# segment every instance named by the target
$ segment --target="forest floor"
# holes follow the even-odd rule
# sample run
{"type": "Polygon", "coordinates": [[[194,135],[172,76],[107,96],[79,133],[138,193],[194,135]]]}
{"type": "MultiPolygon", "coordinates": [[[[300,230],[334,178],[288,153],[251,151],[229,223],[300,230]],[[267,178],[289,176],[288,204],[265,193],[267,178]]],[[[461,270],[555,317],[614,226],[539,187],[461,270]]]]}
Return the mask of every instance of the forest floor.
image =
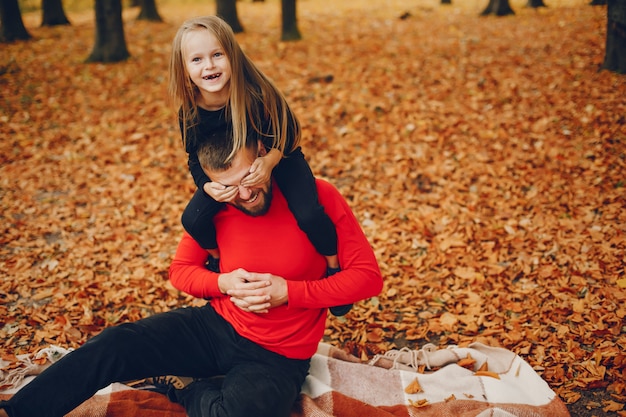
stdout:
{"type": "MultiPolygon", "coordinates": [[[[302,41],[280,43],[280,9],[278,1],[236,3],[245,32],[237,36],[245,51],[282,88],[304,127],[303,149],[315,174],[331,180],[348,199],[378,257],[386,283],[381,296],[359,303],[345,319],[328,318],[327,340],[364,358],[400,346],[419,347],[426,343],[465,345],[477,341],[508,348],[526,359],[568,405],[573,416],[626,416],[626,275],[626,76],[598,70],[603,62],[607,8],[589,6],[587,0],[546,0],[547,8],[524,9],[525,1],[512,1],[516,14],[508,17],[478,17],[486,1],[456,1],[463,5],[440,6],[438,1],[345,1],[299,0],[298,11],[302,41]]],[[[175,290],[167,280],[167,269],[181,233],[180,214],[194,190],[172,108],[166,103],[167,71],[171,40],[180,22],[193,15],[214,13],[213,3],[185,1],[178,5],[164,1],[159,10],[164,23],[135,21],[137,10],[125,10],[125,37],[132,58],[117,64],[85,64],[94,42],[93,11],[68,12],[71,26],[40,28],[40,13],[30,11],[23,18],[33,40],[0,45],[0,355],[6,359],[53,344],[76,347],[102,328],[180,306],[201,303],[175,290]]]]}

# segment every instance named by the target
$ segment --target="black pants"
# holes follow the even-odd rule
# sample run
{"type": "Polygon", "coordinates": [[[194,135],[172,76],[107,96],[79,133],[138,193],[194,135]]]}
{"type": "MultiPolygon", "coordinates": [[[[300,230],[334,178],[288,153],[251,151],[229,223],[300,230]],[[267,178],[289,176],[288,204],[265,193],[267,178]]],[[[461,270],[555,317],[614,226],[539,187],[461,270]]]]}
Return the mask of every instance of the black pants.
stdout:
{"type": "MultiPolygon", "coordinates": [[[[324,256],[337,255],[337,237],[334,225],[319,202],[314,176],[299,147],[278,163],[274,170],[273,174],[278,186],[285,197],[289,207],[299,226],[306,234],[318,252],[324,256]]],[[[205,249],[212,249],[217,248],[213,218],[218,211],[222,208],[223,204],[214,200],[202,190],[198,189],[183,212],[182,223],[186,231],[205,249]]]]}
{"type": "Polygon", "coordinates": [[[269,351],[238,335],[226,321],[208,305],[200,308],[186,308],[160,314],[134,322],[108,328],[54,364],[20,390],[4,406],[11,417],[62,417],[93,395],[97,390],[117,381],[125,381],[160,375],[174,375],[196,377],[225,376],[220,387],[211,381],[200,380],[177,392],[177,401],[184,406],[189,417],[239,416],[244,417],[287,417],[298,395],[308,371],[309,361],[290,359],[269,351]]]}

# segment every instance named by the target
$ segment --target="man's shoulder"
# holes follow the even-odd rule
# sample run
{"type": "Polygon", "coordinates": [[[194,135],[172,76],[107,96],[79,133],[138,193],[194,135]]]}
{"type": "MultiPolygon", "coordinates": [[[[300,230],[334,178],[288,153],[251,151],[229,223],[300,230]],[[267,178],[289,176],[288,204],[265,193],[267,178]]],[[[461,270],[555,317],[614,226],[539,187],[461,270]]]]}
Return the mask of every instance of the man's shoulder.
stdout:
{"type": "Polygon", "coordinates": [[[320,178],[316,178],[316,186],[320,202],[328,209],[331,205],[339,203],[340,206],[344,206],[346,203],[345,199],[337,188],[333,184],[326,180],[320,178]]]}
{"type": "Polygon", "coordinates": [[[325,193],[334,193],[339,194],[339,192],[335,186],[328,181],[324,179],[315,177],[315,179],[317,190],[318,188],[318,193],[324,192],[325,193]]]}

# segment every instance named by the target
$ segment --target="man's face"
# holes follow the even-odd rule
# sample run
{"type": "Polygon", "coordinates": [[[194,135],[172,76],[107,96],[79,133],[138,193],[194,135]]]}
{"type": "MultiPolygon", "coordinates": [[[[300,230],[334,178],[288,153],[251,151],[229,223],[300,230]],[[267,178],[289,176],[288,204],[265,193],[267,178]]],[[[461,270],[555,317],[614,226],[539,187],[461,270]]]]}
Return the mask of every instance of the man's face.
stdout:
{"type": "MultiPolygon", "coordinates": [[[[257,153],[246,149],[243,149],[236,154],[230,167],[224,171],[214,171],[206,170],[207,175],[214,181],[228,187],[238,187],[238,193],[229,203],[246,214],[253,216],[260,216],[266,213],[269,209],[272,197],[271,180],[261,185],[251,188],[242,186],[241,182],[249,173],[250,168],[257,156],[257,153]]],[[[263,152],[265,147],[259,145],[259,149],[263,152]]]]}

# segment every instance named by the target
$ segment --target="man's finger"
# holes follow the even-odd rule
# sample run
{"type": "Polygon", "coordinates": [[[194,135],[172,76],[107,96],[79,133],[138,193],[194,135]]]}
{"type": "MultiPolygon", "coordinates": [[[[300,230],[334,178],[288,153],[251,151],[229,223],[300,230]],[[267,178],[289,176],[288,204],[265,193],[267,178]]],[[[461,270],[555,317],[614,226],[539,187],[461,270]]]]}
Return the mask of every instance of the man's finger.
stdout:
{"type": "Polygon", "coordinates": [[[247,280],[250,282],[255,282],[260,283],[258,282],[265,284],[262,286],[267,286],[271,285],[271,274],[267,273],[249,273],[247,280]]]}

